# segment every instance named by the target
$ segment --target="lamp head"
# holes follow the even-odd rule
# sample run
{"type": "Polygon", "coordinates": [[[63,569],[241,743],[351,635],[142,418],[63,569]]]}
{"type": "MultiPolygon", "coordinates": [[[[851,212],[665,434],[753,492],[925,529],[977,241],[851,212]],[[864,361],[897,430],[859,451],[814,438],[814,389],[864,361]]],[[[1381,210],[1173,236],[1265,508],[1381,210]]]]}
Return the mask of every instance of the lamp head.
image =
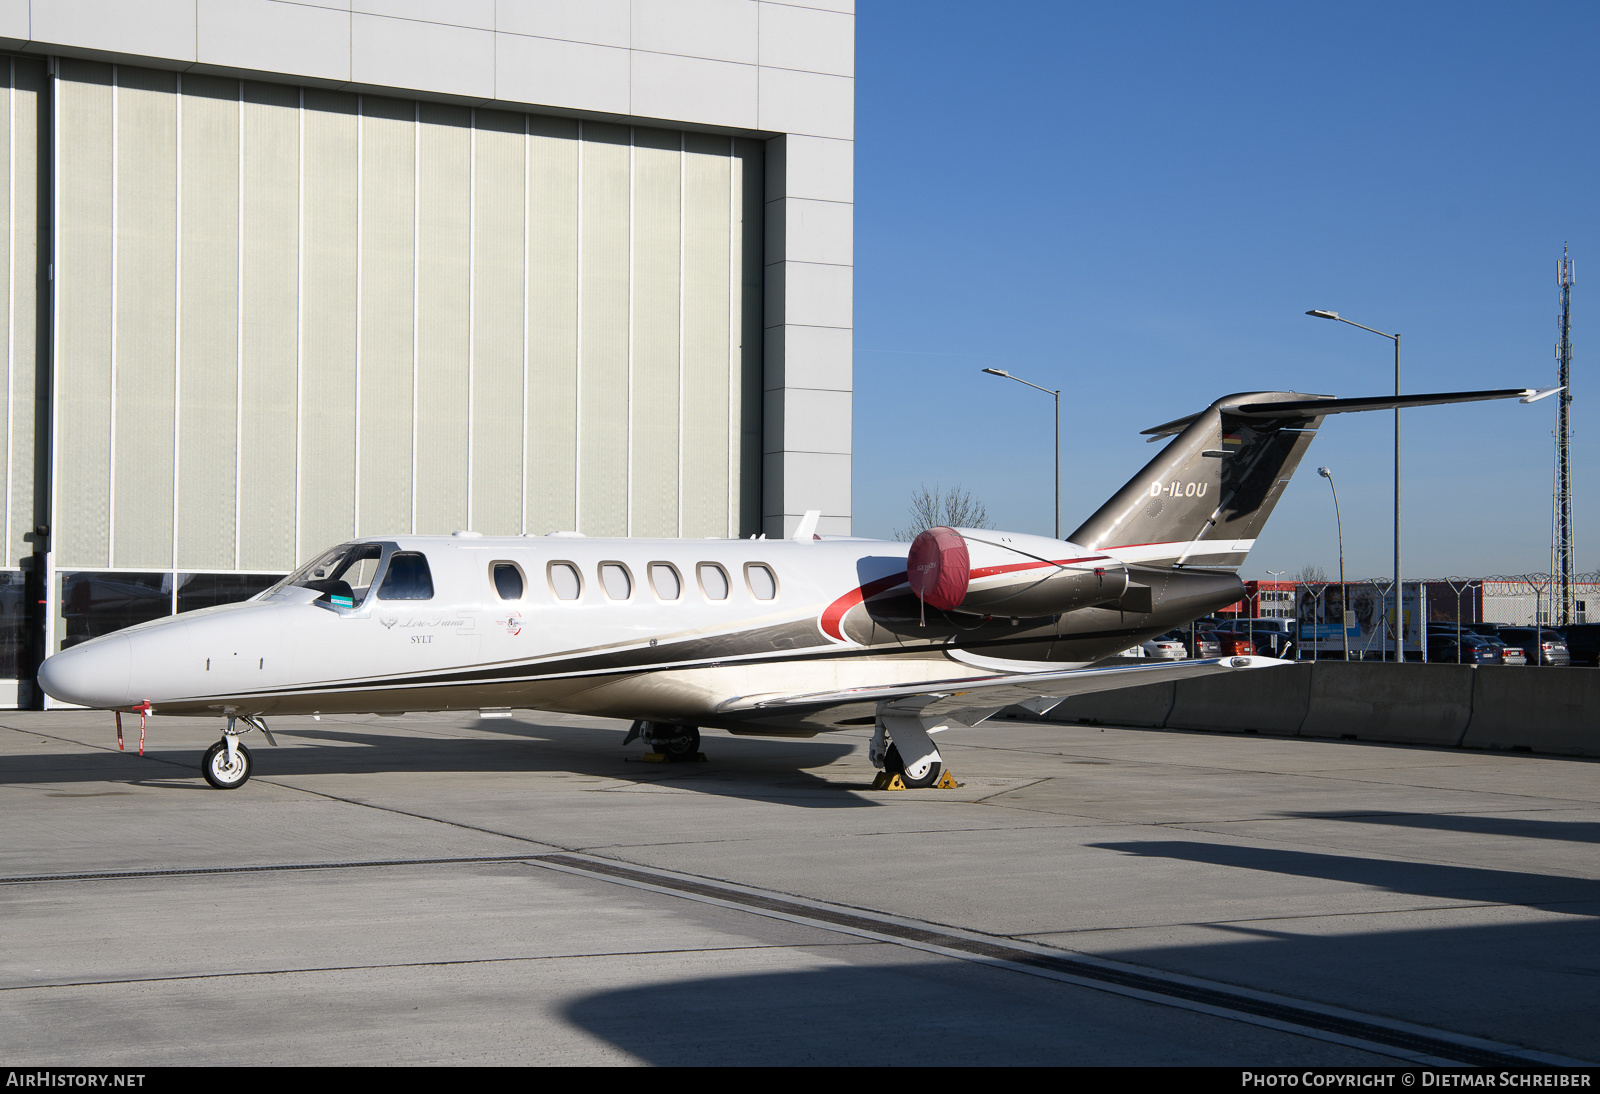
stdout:
{"type": "Polygon", "coordinates": [[[1304,314],[1327,319],[1338,320],[1340,317],[1337,312],[1324,310],[1309,310],[1304,314]]]}
{"type": "Polygon", "coordinates": [[[991,368],[985,368],[980,371],[989,374],[1009,378],[1010,374],[1006,370],[991,368]]]}
{"type": "Polygon", "coordinates": [[[1329,468],[1324,466],[1318,468],[1318,474],[1323,477],[1331,479],[1331,472],[1329,468]]]}

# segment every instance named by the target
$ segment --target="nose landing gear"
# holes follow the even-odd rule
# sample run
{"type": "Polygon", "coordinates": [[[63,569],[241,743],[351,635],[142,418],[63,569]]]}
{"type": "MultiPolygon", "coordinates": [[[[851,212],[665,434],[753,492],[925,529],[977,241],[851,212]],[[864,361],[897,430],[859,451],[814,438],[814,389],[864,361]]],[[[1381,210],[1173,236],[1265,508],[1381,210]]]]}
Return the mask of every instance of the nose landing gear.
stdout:
{"type": "Polygon", "coordinates": [[[242,786],[250,777],[252,766],[251,756],[247,748],[237,742],[237,735],[230,735],[223,740],[212,745],[206,752],[201,766],[204,777],[211,786],[220,789],[233,789],[242,786]]]}
{"type": "Polygon", "coordinates": [[[237,738],[251,729],[260,729],[270,744],[276,746],[276,741],[264,719],[258,716],[229,714],[222,740],[210,747],[205,754],[201,766],[202,773],[209,784],[217,789],[234,789],[243,786],[252,773],[252,759],[249,751],[237,738]],[[236,728],[239,722],[244,722],[244,729],[236,728]]]}

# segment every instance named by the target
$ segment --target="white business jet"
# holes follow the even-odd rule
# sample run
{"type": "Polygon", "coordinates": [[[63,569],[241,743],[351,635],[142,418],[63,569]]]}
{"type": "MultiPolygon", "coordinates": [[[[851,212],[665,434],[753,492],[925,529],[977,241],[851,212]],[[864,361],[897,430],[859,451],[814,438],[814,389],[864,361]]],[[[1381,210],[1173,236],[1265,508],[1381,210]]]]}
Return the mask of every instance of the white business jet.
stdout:
{"type": "Polygon", "coordinates": [[[1044,713],[1069,696],[1142,684],[1282,665],[1266,657],[1237,657],[1135,666],[1093,667],[1112,654],[1242,598],[1237,571],[1326,414],[1511,397],[1534,402],[1553,388],[1350,399],[1271,391],[1227,396],[1198,413],[1146,431],[1152,441],[1173,438],[1150,463],[1067,540],[981,529],[932,528],[909,544],[817,535],[813,511],[789,540],[600,539],[569,532],[537,537],[375,536],[339,545],[250,601],[183,613],[84,642],[48,658],[38,673],[43,690],[62,702],[117,711],[225,718],[223,738],[206,752],[201,769],[212,786],[235,789],[249,779],[253,759],[238,737],[277,715],[473,710],[489,715],[532,709],[631,719],[633,732],[669,759],[695,759],[701,726],[760,736],[809,736],[846,727],[874,726],[870,758],[913,788],[935,784],[943,766],[932,735],[949,728],[974,726],[1011,704],[1044,713]]]}

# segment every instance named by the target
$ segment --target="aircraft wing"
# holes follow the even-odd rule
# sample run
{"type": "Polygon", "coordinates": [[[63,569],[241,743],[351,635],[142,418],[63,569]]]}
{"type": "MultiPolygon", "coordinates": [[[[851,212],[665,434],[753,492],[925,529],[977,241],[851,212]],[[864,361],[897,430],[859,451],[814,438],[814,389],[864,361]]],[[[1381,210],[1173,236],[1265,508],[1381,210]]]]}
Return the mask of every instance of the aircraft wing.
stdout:
{"type": "Polygon", "coordinates": [[[973,726],[1007,706],[1020,705],[1042,715],[1068,697],[1108,690],[1235,672],[1286,666],[1293,663],[1255,655],[1140,665],[1124,665],[1052,671],[1001,673],[971,677],[938,679],[888,686],[851,688],[828,692],[742,697],[727,701],[720,708],[729,712],[803,708],[821,709],[832,706],[888,701],[903,710],[915,709],[924,719],[936,717],[973,726]]]}

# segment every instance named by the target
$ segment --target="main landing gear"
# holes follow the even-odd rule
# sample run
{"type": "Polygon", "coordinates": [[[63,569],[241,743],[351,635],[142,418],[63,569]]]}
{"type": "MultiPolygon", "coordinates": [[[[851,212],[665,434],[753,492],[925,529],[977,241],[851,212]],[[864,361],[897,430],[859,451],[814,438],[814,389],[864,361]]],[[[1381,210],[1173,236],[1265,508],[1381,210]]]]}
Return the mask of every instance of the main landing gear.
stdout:
{"type": "Polygon", "coordinates": [[[250,777],[252,770],[252,760],[249,750],[237,739],[245,732],[259,728],[270,744],[276,746],[275,739],[263,718],[252,715],[230,715],[222,739],[207,750],[202,761],[201,770],[207,782],[217,789],[234,789],[242,786],[250,777]],[[244,723],[243,729],[236,728],[239,721],[244,723]]]}
{"type": "Polygon", "coordinates": [[[623,743],[627,745],[636,739],[643,738],[651,750],[646,759],[667,763],[690,762],[705,759],[700,751],[700,732],[697,726],[685,726],[662,722],[635,721],[623,743]]]}
{"type": "Polygon", "coordinates": [[[869,757],[874,765],[883,769],[873,782],[873,789],[892,790],[934,788],[949,789],[961,786],[943,767],[941,757],[929,735],[946,728],[941,719],[921,717],[920,706],[928,704],[929,699],[918,697],[913,699],[885,702],[880,706],[873,736],[869,745],[869,757]]]}

